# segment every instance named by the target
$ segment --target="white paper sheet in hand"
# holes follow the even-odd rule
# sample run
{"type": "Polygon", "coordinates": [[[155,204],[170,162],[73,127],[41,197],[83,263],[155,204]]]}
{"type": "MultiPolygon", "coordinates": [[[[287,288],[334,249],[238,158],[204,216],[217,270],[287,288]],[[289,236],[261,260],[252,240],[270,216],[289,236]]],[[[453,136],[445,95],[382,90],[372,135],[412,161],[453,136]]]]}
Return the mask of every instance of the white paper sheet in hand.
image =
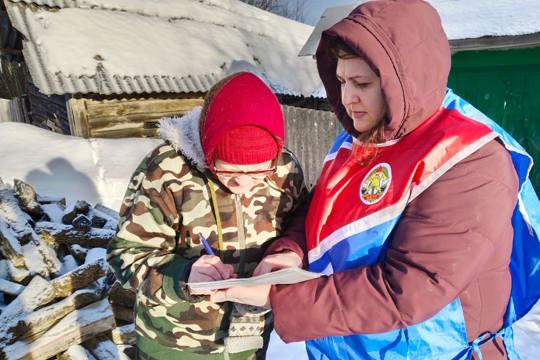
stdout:
{"type": "Polygon", "coordinates": [[[311,272],[297,268],[287,268],[253,277],[249,278],[232,279],[208,282],[188,283],[187,285],[192,289],[204,289],[211,290],[229,288],[235,286],[245,286],[271,284],[292,284],[316,278],[322,276],[323,274],[311,272]]]}

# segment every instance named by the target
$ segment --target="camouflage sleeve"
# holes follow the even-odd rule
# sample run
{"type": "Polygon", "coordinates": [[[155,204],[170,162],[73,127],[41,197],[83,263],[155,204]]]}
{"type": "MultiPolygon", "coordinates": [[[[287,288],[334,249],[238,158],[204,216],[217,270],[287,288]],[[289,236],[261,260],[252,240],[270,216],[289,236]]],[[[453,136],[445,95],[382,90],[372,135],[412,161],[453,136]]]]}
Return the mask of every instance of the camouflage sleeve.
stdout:
{"type": "MultiPolygon", "coordinates": [[[[139,290],[144,280],[150,277],[151,286],[155,294],[161,287],[162,293],[173,301],[179,297],[184,297],[179,285],[188,276],[192,261],[173,253],[176,246],[176,236],[180,222],[180,216],[177,211],[175,204],[181,200],[181,183],[178,177],[171,175],[171,165],[176,163],[174,157],[179,158],[171,147],[162,146],[146,157],[136,170],[128,186],[120,212],[120,220],[117,235],[110,243],[107,252],[107,257],[110,267],[122,285],[135,291],[139,290]],[[155,279],[160,283],[155,285],[155,279]]],[[[178,160],[179,166],[183,164],[178,160]]]]}
{"type": "Polygon", "coordinates": [[[305,267],[307,263],[306,259],[305,244],[305,225],[304,227],[305,218],[309,205],[309,193],[305,184],[305,180],[301,166],[295,155],[288,151],[283,154],[285,166],[287,164],[287,171],[289,171],[289,175],[286,180],[282,185],[283,190],[293,196],[294,204],[288,214],[283,230],[277,239],[275,239],[265,252],[264,256],[288,251],[292,251],[298,254],[303,260],[303,266],[305,267]]]}
{"type": "Polygon", "coordinates": [[[287,150],[283,153],[284,161],[289,171],[289,175],[286,179],[282,186],[283,190],[291,195],[295,203],[289,213],[289,216],[304,202],[308,194],[308,191],[305,182],[303,171],[299,161],[293,153],[287,150]]]}

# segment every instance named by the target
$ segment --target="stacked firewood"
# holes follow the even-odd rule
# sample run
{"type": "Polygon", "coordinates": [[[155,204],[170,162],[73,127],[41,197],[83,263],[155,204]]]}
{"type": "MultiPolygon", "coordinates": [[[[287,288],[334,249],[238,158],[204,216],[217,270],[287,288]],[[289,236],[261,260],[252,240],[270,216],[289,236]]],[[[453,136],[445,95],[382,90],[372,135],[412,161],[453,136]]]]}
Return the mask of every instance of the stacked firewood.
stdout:
{"type": "Polygon", "coordinates": [[[52,358],[61,359],[129,359],[134,357],[133,293],[121,287],[109,271],[105,258],[106,246],[114,235],[118,220],[118,213],[101,205],[92,206],[84,201],[68,202],[64,199],[39,196],[29,184],[16,179],[12,185],[3,183],[0,178],[0,359],[10,360],[21,359],[44,360],[52,358]]]}

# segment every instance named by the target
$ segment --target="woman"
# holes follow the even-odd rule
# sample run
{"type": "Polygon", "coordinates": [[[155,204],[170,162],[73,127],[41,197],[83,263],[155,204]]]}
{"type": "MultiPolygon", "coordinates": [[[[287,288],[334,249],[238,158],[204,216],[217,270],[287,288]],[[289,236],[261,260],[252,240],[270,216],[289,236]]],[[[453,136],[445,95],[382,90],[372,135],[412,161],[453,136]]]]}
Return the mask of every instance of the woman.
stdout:
{"type": "MultiPolygon", "coordinates": [[[[310,269],[329,276],[293,285],[250,288],[235,287],[212,295],[215,301],[229,300],[269,307],[273,311],[275,330],[286,342],[306,340],[310,359],[471,359],[516,359],[510,324],[528,311],[539,297],[538,262],[540,251],[537,235],[540,229],[539,202],[526,176],[532,163],[522,148],[500,128],[446,88],[450,65],[450,50],[437,13],[428,3],[418,0],[381,0],[364,3],[342,20],[323,33],[316,56],[319,72],[334,111],[346,131],[339,135],[327,156],[305,220],[305,238],[310,269]]],[[[295,231],[274,243],[271,248],[295,251],[298,261],[306,254],[301,251],[302,238],[295,218],[295,231]]],[[[260,266],[271,272],[272,268],[264,258],[260,266]]],[[[279,255],[274,253],[272,263],[279,263],[279,255]]]]}
{"type": "Polygon", "coordinates": [[[161,123],[160,134],[167,141],[147,156],[135,172],[127,190],[120,213],[121,217],[118,233],[108,249],[108,261],[121,284],[137,292],[135,315],[138,359],[253,359],[262,357],[263,335],[267,338],[269,326],[268,310],[241,305],[219,304],[210,302],[206,293],[189,292],[184,283],[208,281],[250,276],[271,240],[281,232],[285,220],[297,206],[305,193],[302,171],[295,157],[283,148],[284,124],[280,105],[271,90],[254,74],[238,73],[219,82],[207,95],[202,111],[199,107],[183,118],[167,120],[161,123]]]}

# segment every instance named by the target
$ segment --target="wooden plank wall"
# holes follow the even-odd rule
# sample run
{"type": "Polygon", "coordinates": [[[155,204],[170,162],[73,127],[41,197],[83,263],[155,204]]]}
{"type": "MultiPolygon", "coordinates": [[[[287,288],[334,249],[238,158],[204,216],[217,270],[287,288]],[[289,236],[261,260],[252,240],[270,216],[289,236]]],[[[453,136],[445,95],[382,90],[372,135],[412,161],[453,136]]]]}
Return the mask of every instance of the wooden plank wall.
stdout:
{"type": "MultiPolygon", "coordinates": [[[[198,105],[202,105],[203,97],[188,99],[152,99],[108,100],[77,99],[73,98],[68,101],[68,115],[72,135],[86,137],[122,138],[127,137],[156,137],[156,125],[160,118],[167,116],[182,115],[198,105]]],[[[319,174],[322,163],[333,140],[340,130],[339,123],[332,112],[282,105],[283,112],[286,120],[286,135],[285,144],[298,158],[304,170],[306,182],[310,188],[314,185],[319,174]]]]}
{"type": "Polygon", "coordinates": [[[155,137],[157,124],[162,117],[173,116],[179,116],[186,113],[194,107],[203,103],[203,97],[198,98],[180,99],[129,99],[109,100],[77,99],[73,98],[68,101],[68,116],[72,135],[87,137],[122,138],[127,137],[155,137]]]}
{"type": "Polygon", "coordinates": [[[12,120],[11,107],[11,100],[7,99],[4,99],[0,98],[0,122],[9,122],[14,120],[12,120]]]}
{"type": "Polygon", "coordinates": [[[38,88],[31,83],[28,83],[28,100],[31,113],[31,123],[37,126],[62,134],[70,134],[69,122],[66,110],[66,97],[61,95],[46,95],[40,92],[38,88]]]}
{"type": "Polygon", "coordinates": [[[283,105],[282,107],[286,122],[286,135],[285,146],[295,154],[303,167],[306,183],[310,189],[314,185],[318,177],[324,159],[330,146],[341,129],[339,122],[333,112],[308,109],[283,105]]]}

